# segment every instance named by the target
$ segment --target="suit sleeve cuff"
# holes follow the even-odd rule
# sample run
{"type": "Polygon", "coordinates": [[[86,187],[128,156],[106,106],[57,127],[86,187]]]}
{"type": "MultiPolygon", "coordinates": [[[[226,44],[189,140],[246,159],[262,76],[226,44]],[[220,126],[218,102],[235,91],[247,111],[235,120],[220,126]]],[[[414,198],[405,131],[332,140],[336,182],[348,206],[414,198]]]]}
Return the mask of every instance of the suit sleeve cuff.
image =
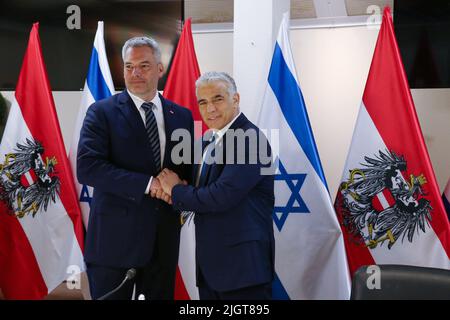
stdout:
{"type": "Polygon", "coordinates": [[[184,210],[184,203],[182,199],[184,197],[180,196],[185,192],[185,186],[181,184],[178,184],[174,186],[172,190],[172,198],[173,206],[176,210],[180,210],[180,211],[184,210]]]}

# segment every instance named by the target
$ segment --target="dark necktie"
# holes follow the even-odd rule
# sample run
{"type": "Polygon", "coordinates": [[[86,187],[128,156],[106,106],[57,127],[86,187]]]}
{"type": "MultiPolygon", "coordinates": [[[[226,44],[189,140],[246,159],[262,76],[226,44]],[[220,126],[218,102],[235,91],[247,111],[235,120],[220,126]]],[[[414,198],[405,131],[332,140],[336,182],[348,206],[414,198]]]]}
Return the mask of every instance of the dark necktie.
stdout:
{"type": "Polygon", "coordinates": [[[145,119],[146,117],[145,125],[151,148],[153,152],[155,164],[158,171],[161,169],[161,162],[160,143],[157,122],[153,110],[155,106],[152,102],[145,102],[142,106],[145,112],[145,119]]]}
{"type": "Polygon", "coordinates": [[[198,182],[198,186],[200,187],[205,186],[207,181],[209,170],[212,164],[212,159],[215,155],[215,145],[216,135],[215,133],[209,141],[208,144],[205,149],[205,155],[198,182]]]}

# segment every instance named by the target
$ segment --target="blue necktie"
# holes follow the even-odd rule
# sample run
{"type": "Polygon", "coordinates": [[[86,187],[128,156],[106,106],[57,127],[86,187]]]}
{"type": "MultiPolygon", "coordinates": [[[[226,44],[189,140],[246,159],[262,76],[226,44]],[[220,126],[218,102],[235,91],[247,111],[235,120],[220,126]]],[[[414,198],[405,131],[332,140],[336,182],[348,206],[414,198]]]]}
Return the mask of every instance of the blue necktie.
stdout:
{"type": "Polygon", "coordinates": [[[200,175],[198,182],[198,186],[200,187],[205,186],[207,181],[209,170],[211,166],[211,161],[215,154],[215,146],[216,134],[214,134],[208,143],[205,150],[206,155],[205,155],[200,175]]]}
{"type": "Polygon", "coordinates": [[[158,171],[161,169],[161,162],[160,143],[157,122],[153,110],[155,106],[152,102],[145,102],[142,106],[145,112],[146,122],[145,120],[145,125],[147,133],[153,154],[156,167],[158,171]]]}
{"type": "MultiPolygon", "coordinates": [[[[215,146],[216,134],[214,134],[208,142],[205,148],[205,154],[203,163],[197,185],[195,186],[200,187],[205,186],[207,181],[209,170],[211,166],[211,161],[215,154],[215,146]]],[[[194,216],[195,212],[191,211],[182,211],[180,216],[181,220],[181,225],[183,225],[186,221],[190,221],[194,216]]]]}

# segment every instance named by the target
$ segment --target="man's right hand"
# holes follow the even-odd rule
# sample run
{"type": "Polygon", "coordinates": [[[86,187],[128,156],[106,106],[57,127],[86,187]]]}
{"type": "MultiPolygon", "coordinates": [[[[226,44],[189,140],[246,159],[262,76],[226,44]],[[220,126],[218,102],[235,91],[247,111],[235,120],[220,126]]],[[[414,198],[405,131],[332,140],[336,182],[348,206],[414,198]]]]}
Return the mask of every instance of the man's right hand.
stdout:
{"type": "Polygon", "coordinates": [[[159,179],[155,177],[153,177],[152,180],[150,187],[150,193],[151,197],[156,197],[156,193],[161,189],[161,185],[159,179]]]}
{"type": "Polygon", "coordinates": [[[153,177],[152,182],[150,188],[150,193],[151,197],[159,199],[164,201],[170,204],[172,204],[171,198],[168,194],[163,191],[161,184],[158,178],[157,177],[153,177]]]}

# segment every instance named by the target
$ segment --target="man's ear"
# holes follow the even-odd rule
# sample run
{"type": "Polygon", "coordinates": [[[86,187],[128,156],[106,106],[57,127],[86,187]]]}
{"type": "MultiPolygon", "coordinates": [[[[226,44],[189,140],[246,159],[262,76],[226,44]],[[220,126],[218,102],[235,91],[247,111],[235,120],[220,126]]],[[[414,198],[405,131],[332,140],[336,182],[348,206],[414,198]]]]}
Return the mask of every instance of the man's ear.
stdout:
{"type": "Polygon", "coordinates": [[[233,100],[236,105],[239,105],[240,99],[240,97],[239,93],[235,93],[233,97],[233,100]]]}
{"type": "Polygon", "coordinates": [[[162,63],[158,63],[158,72],[159,78],[162,78],[164,71],[164,67],[162,63]]]}

